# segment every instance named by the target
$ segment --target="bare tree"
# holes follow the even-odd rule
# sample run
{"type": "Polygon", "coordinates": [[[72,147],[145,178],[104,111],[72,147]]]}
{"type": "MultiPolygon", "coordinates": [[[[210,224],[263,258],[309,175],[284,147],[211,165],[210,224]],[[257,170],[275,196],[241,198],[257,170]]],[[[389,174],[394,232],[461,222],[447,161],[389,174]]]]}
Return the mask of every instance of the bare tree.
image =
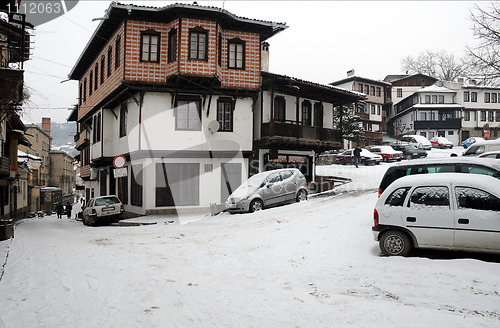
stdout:
{"type": "Polygon", "coordinates": [[[468,66],[464,58],[457,58],[452,54],[450,54],[443,50],[441,51],[435,52],[427,50],[427,51],[422,52],[415,58],[408,56],[402,60],[402,66],[403,70],[411,74],[419,73],[429,75],[445,81],[453,81],[460,77],[467,75],[468,66]]]}
{"type": "Polygon", "coordinates": [[[486,84],[500,84],[500,1],[493,1],[488,9],[483,9],[476,5],[471,11],[470,16],[473,23],[472,31],[478,42],[476,46],[467,46],[468,58],[471,68],[471,77],[481,81],[486,84]]]}

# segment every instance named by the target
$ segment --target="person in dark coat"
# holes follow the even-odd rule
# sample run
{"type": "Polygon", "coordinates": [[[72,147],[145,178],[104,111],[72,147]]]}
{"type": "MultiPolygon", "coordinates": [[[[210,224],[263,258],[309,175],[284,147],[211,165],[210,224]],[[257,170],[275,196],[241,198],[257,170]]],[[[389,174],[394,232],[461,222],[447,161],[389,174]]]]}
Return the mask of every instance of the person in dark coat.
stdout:
{"type": "Polygon", "coordinates": [[[68,220],[71,217],[72,205],[68,202],[67,202],[66,206],[65,210],[66,208],[66,213],[68,220]]]}
{"type": "Polygon", "coordinates": [[[56,208],[57,217],[58,219],[62,219],[62,214],[64,209],[63,205],[59,202],[59,204],[58,202],[56,206],[55,210],[56,208]]]}
{"type": "Polygon", "coordinates": [[[359,145],[354,149],[353,154],[355,158],[355,165],[357,169],[358,167],[358,166],[361,161],[361,149],[359,145]]]}

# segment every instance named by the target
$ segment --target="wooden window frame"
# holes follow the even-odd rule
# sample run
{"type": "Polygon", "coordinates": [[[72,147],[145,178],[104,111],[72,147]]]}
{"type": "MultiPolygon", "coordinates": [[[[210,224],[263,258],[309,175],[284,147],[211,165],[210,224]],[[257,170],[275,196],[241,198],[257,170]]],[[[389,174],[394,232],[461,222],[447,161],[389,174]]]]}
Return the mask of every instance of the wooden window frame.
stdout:
{"type": "Polygon", "coordinates": [[[177,29],[174,28],[169,31],[168,36],[168,57],[167,59],[168,63],[175,62],[177,59],[177,29]]]}
{"type": "Polygon", "coordinates": [[[227,55],[227,68],[232,69],[245,70],[246,54],[246,42],[238,38],[233,38],[235,39],[228,40],[227,55]],[[238,52],[239,54],[238,47],[241,46],[241,56],[242,56],[240,65],[238,65],[238,52]],[[231,49],[232,46],[234,46],[234,50],[231,49]],[[234,63],[231,62],[234,61],[234,63]]]}
{"type": "Polygon", "coordinates": [[[282,96],[275,96],[274,101],[274,111],[273,118],[275,122],[286,122],[286,101],[284,97],[282,96]],[[281,107],[282,104],[282,109],[281,107]]]}
{"type": "Polygon", "coordinates": [[[120,138],[126,136],[127,134],[127,124],[128,110],[127,105],[126,103],[122,103],[120,107],[119,135],[120,138]]]}
{"type": "Polygon", "coordinates": [[[301,120],[302,126],[312,126],[312,105],[310,101],[308,100],[303,100],[301,105],[301,109],[302,115],[301,120]]]}
{"type": "Polygon", "coordinates": [[[112,73],[112,49],[111,46],[108,50],[107,67],[107,76],[110,77],[112,73]]]}
{"type": "Polygon", "coordinates": [[[119,68],[121,63],[120,59],[121,47],[121,36],[118,36],[115,42],[115,70],[119,68]]]}
{"type": "Polygon", "coordinates": [[[105,65],[105,57],[104,54],[101,58],[101,62],[100,79],[100,84],[102,85],[104,83],[105,77],[104,71],[105,65]]]}
{"type": "Polygon", "coordinates": [[[175,130],[182,131],[201,131],[202,122],[201,111],[201,99],[198,97],[187,97],[181,96],[176,100],[175,115],[175,130]],[[198,126],[191,127],[190,125],[189,106],[187,109],[187,127],[185,128],[179,126],[179,112],[184,109],[180,107],[184,104],[180,104],[181,102],[184,103],[192,103],[192,102],[196,103],[199,122],[198,126]]]}
{"type": "Polygon", "coordinates": [[[209,34],[207,30],[199,26],[189,30],[189,37],[188,44],[189,42],[188,52],[188,56],[189,60],[193,60],[206,61],[208,62],[208,47],[209,43],[208,40],[209,34]],[[205,40],[204,43],[204,51],[200,51],[200,45],[203,44],[200,40],[200,35],[204,35],[205,40]],[[192,47],[192,40],[193,36],[196,36],[196,46],[194,50],[192,47]],[[195,56],[193,56],[193,51],[195,51],[195,56]],[[200,58],[202,53],[204,58],[200,58]]]}
{"type": "Polygon", "coordinates": [[[147,29],[149,30],[141,31],[140,36],[140,52],[139,61],[144,62],[159,63],[160,59],[161,39],[161,33],[151,29],[147,29]],[[145,44],[145,38],[148,37],[149,39],[147,43],[147,49],[144,48],[145,44]],[[156,45],[153,45],[152,39],[157,37],[157,41],[156,45]],[[152,54],[156,54],[156,59],[152,59],[152,54]],[[153,52],[154,48],[156,48],[156,52],[153,52]],[[147,55],[147,58],[144,58],[144,55],[147,55]]]}
{"type": "Polygon", "coordinates": [[[234,103],[233,99],[229,98],[219,98],[217,101],[217,120],[219,123],[219,132],[233,132],[234,110],[234,103]]]}

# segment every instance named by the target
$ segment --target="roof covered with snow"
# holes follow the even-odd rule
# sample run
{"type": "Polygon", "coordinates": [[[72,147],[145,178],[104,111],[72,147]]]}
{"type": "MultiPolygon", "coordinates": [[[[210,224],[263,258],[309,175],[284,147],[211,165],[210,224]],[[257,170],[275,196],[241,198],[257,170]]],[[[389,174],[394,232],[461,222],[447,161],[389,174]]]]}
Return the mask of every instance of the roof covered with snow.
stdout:
{"type": "Polygon", "coordinates": [[[418,90],[417,89],[416,93],[456,93],[456,91],[450,89],[445,87],[439,86],[435,84],[418,90]]]}

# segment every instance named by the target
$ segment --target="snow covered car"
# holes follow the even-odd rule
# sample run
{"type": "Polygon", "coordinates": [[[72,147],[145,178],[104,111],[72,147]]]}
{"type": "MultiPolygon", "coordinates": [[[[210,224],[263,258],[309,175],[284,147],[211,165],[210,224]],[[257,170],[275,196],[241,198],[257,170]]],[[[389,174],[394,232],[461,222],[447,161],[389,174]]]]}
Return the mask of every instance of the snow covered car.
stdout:
{"type": "Polygon", "coordinates": [[[446,138],[444,137],[434,137],[430,139],[430,143],[431,142],[433,148],[438,148],[440,149],[445,148],[449,148],[449,149],[453,148],[453,143],[446,138]]]}
{"type": "Polygon", "coordinates": [[[426,150],[431,150],[432,146],[431,142],[426,137],[419,135],[406,135],[402,137],[401,136],[401,141],[404,142],[414,145],[418,148],[422,148],[426,150]]]}
{"type": "Polygon", "coordinates": [[[470,137],[463,141],[461,144],[465,149],[476,142],[480,142],[484,141],[484,139],[480,137],[470,137]]]}
{"type": "Polygon", "coordinates": [[[110,223],[117,222],[123,218],[124,211],[123,206],[121,202],[117,196],[111,195],[106,196],[102,196],[89,199],[87,206],[84,208],[82,219],[84,225],[95,225],[101,223],[110,223]]]}
{"type": "Polygon", "coordinates": [[[298,169],[291,168],[262,172],[254,175],[237,188],[228,198],[225,204],[226,210],[231,213],[244,212],[255,212],[267,207],[276,206],[286,203],[299,202],[307,199],[307,182],[304,176],[298,169]]]}
{"type": "MultiPolygon", "coordinates": [[[[379,164],[382,160],[382,156],[373,153],[366,149],[361,149],[361,160],[360,164],[367,165],[375,164],[379,164]]],[[[336,163],[341,165],[350,164],[355,164],[355,158],[353,154],[353,149],[349,149],[340,154],[336,155],[336,163]]]]}
{"type": "Polygon", "coordinates": [[[478,156],[484,153],[493,151],[500,150],[500,140],[487,140],[483,141],[478,141],[470,146],[463,152],[463,156],[478,156]]]}
{"type": "Polygon", "coordinates": [[[382,156],[384,162],[395,161],[399,161],[403,159],[403,152],[395,150],[390,146],[372,146],[370,149],[371,152],[378,155],[382,156]]]}
{"type": "Polygon", "coordinates": [[[422,148],[418,148],[417,146],[410,144],[392,144],[391,147],[396,150],[399,151],[403,152],[403,157],[406,159],[424,158],[427,157],[427,151],[422,148]]]}
{"type": "Polygon", "coordinates": [[[428,248],[482,252],[500,253],[500,226],[499,222],[500,214],[500,180],[489,176],[457,173],[434,175],[419,175],[409,176],[399,179],[387,188],[378,200],[374,210],[374,224],[372,228],[374,239],[379,242],[379,246],[383,255],[398,255],[405,256],[414,248],[428,248]]]}

